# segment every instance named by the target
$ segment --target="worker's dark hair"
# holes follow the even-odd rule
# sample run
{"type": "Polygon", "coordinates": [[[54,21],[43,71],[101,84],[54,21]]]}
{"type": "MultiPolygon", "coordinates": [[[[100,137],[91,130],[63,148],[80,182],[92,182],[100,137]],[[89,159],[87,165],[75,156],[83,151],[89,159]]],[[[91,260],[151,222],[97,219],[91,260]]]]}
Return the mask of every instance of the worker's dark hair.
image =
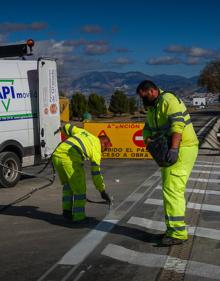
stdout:
{"type": "Polygon", "coordinates": [[[149,80],[145,80],[141,82],[138,86],[136,90],[137,95],[138,94],[140,90],[149,90],[150,88],[157,89],[159,88],[151,81],[149,80]]]}

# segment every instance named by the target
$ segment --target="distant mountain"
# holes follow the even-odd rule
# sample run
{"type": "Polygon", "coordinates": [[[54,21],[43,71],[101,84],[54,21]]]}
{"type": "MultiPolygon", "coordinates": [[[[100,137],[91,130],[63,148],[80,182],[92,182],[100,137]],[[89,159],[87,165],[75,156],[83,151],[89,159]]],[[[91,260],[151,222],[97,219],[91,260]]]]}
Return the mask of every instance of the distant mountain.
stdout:
{"type": "Polygon", "coordinates": [[[116,89],[120,89],[124,91],[127,95],[136,95],[136,88],[138,84],[142,81],[147,79],[155,82],[161,89],[167,90],[174,91],[181,96],[189,94],[199,89],[197,85],[198,76],[190,78],[186,78],[181,76],[173,75],[164,75],[166,74],[152,76],[145,74],[141,72],[129,72],[125,73],[109,72],[88,72],[72,80],[68,79],[60,81],[61,89],[66,90],[71,94],[77,91],[79,91],[87,95],[91,93],[96,93],[100,95],[107,96],[111,95],[116,89]]]}

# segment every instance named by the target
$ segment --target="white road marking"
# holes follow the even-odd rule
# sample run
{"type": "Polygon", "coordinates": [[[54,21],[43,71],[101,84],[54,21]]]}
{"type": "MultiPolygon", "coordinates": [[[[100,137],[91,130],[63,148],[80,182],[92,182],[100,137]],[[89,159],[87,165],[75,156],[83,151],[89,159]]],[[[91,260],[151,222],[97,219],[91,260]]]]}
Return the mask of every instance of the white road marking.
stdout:
{"type": "MultiPolygon", "coordinates": [[[[87,272],[85,270],[82,270],[73,281],[77,281],[87,272]]],[[[64,281],[66,280],[62,280],[60,281],[64,281]]]]}
{"type": "Polygon", "coordinates": [[[220,206],[218,205],[201,204],[191,202],[188,202],[187,207],[188,208],[199,210],[204,210],[209,211],[220,212],[220,206]]]}
{"type": "MultiPolygon", "coordinates": [[[[199,209],[203,210],[210,211],[220,212],[220,206],[216,205],[202,204],[195,203],[191,202],[188,202],[187,207],[187,208],[201,210],[199,209]]],[[[159,199],[156,199],[150,198],[148,199],[143,203],[147,204],[151,204],[161,206],[163,206],[163,200],[159,199]]]]}
{"type": "MultiPolygon", "coordinates": [[[[220,172],[212,171],[197,170],[192,170],[192,173],[201,173],[213,175],[220,175],[220,172]]],[[[220,166],[219,167],[220,169],[220,166]]]]}
{"type": "Polygon", "coordinates": [[[215,121],[216,117],[213,117],[209,122],[205,124],[205,126],[200,129],[197,133],[198,136],[200,136],[206,128],[207,127],[213,122],[214,119],[215,121]]]}
{"type": "Polygon", "coordinates": [[[174,257],[168,256],[167,257],[167,258],[163,268],[166,270],[176,271],[178,273],[184,273],[186,269],[187,263],[189,261],[185,260],[182,260],[174,257]]]}
{"type": "Polygon", "coordinates": [[[218,165],[205,165],[199,164],[195,164],[194,167],[201,167],[214,168],[219,168],[220,166],[218,165]]]}
{"type": "MultiPolygon", "coordinates": [[[[211,190],[203,189],[205,190],[199,189],[195,189],[187,188],[186,191],[187,192],[202,194],[211,195],[220,195],[220,191],[211,190]]],[[[162,186],[160,185],[159,185],[154,189],[161,190],[162,190],[162,186]]]]}
{"type": "Polygon", "coordinates": [[[131,194],[131,195],[127,197],[126,202],[130,202],[140,200],[142,197],[143,199],[143,193],[135,193],[131,194]]]}
{"type": "Polygon", "coordinates": [[[191,177],[187,180],[190,181],[204,182],[213,183],[220,183],[220,180],[218,179],[209,179],[197,178],[193,178],[191,177]]]}
{"type": "Polygon", "coordinates": [[[139,226],[150,229],[158,230],[163,232],[166,231],[166,227],[165,222],[152,220],[145,218],[137,217],[133,216],[126,222],[129,224],[131,224],[139,226]]]}
{"type": "Polygon", "coordinates": [[[219,162],[215,162],[203,161],[196,161],[196,163],[212,164],[219,165],[220,165],[220,163],[219,162]]]}
{"type": "Polygon", "coordinates": [[[213,265],[205,263],[201,263],[194,261],[189,261],[176,258],[165,255],[156,255],[158,254],[140,252],[128,249],[124,247],[113,244],[108,244],[106,248],[102,251],[102,255],[109,257],[113,259],[135,265],[147,267],[162,268],[180,273],[184,273],[205,278],[211,279],[215,279],[219,280],[220,272],[220,266],[213,265]]]}
{"type": "Polygon", "coordinates": [[[76,265],[82,262],[88,255],[88,254],[92,252],[95,248],[104,238],[118,222],[118,220],[103,220],[97,225],[95,229],[91,231],[78,243],[69,250],[62,258],[58,263],[58,264],[69,265],[76,265]]]}
{"type": "Polygon", "coordinates": [[[186,274],[199,276],[202,277],[206,278],[206,280],[207,280],[213,279],[220,280],[219,275],[220,277],[220,268],[219,266],[210,264],[202,263],[194,261],[189,261],[187,267],[186,274]]]}
{"type": "MultiPolygon", "coordinates": [[[[135,225],[149,229],[157,230],[162,232],[166,231],[166,227],[165,222],[152,220],[144,218],[138,217],[131,217],[128,221],[127,223],[130,224],[135,225]]],[[[220,230],[210,228],[196,227],[192,227],[188,226],[187,228],[190,235],[194,235],[198,237],[208,238],[211,239],[220,240],[220,230]]]]}
{"type": "MultiPolygon", "coordinates": [[[[194,170],[193,168],[192,173],[200,173],[205,174],[216,175],[220,175],[220,172],[216,171],[210,171],[198,170],[194,170]]],[[[219,180],[217,179],[218,180],[214,179],[201,179],[201,181],[206,182],[217,182],[218,184],[219,180]]],[[[195,178],[190,177],[189,180],[191,180],[196,181],[198,178],[195,179],[195,178]]],[[[161,173],[159,170],[156,175],[159,176],[161,175],[161,173]]],[[[220,169],[220,166],[219,167],[220,169]]]]}
{"type": "Polygon", "coordinates": [[[143,253],[127,249],[124,247],[113,244],[108,244],[101,254],[118,260],[120,261],[127,262],[131,264],[140,265],[138,266],[158,267],[163,267],[165,263],[167,257],[165,256],[160,255],[143,253]]]}

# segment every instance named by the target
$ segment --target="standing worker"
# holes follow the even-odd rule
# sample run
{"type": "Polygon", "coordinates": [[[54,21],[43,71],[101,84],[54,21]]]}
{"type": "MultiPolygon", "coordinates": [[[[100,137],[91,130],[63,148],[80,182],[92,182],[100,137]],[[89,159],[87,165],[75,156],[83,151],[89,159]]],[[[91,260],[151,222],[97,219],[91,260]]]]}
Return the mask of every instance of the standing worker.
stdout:
{"type": "Polygon", "coordinates": [[[84,159],[89,159],[91,163],[91,172],[94,184],[96,188],[100,193],[102,198],[111,204],[111,200],[109,196],[105,191],[105,185],[100,170],[101,152],[105,151],[107,147],[111,146],[111,142],[107,136],[103,136],[97,137],[85,130],[72,125],[68,123],[63,128],[63,132],[68,138],[58,146],[53,154],[52,159],[54,166],[57,171],[62,184],[63,184],[63,216],[74,221],[81,221],[85,219],[86,189],[86,183],[85,172],[83,166],[84,159]]]}
{"type": "Polygon", "coordinates": [[[165,92],[160,89],[151,81],[145,80],[138,85],[137,90],[137,94],[142,98],[143,104],[147,110],[147,117],[143,133],[144,141],[156,162],[161,166],[163,200],[164,204],[165,220],[167,229],[162,239],[162,244],[167,246],[184,243],[188,239],[188,235],[185,222],[185,197],[184,195],[187,182],[197,157],[198,151],[198,140],[189,115],[183,102],[171,92],[165,92]]]}

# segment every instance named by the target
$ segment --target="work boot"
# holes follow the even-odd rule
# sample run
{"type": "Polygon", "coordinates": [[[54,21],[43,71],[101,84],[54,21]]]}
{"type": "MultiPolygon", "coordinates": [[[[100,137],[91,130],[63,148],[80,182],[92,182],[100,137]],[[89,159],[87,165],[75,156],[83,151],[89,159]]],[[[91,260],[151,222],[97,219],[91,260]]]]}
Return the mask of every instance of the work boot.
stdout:
{"type": "Polygon", "coordinates": [[[72,212],[69,210],[63,210],[63,217],[68,220],[72,220],[72,212]]]}
{"type": "Polygon", "coordinates": [[[183,239],[179,239],[177,238],[164,236],[162,239],[161,244],[165,246],[180,245],[186,242],[188,239],[184,239],[183,241],[183,239]]]}

